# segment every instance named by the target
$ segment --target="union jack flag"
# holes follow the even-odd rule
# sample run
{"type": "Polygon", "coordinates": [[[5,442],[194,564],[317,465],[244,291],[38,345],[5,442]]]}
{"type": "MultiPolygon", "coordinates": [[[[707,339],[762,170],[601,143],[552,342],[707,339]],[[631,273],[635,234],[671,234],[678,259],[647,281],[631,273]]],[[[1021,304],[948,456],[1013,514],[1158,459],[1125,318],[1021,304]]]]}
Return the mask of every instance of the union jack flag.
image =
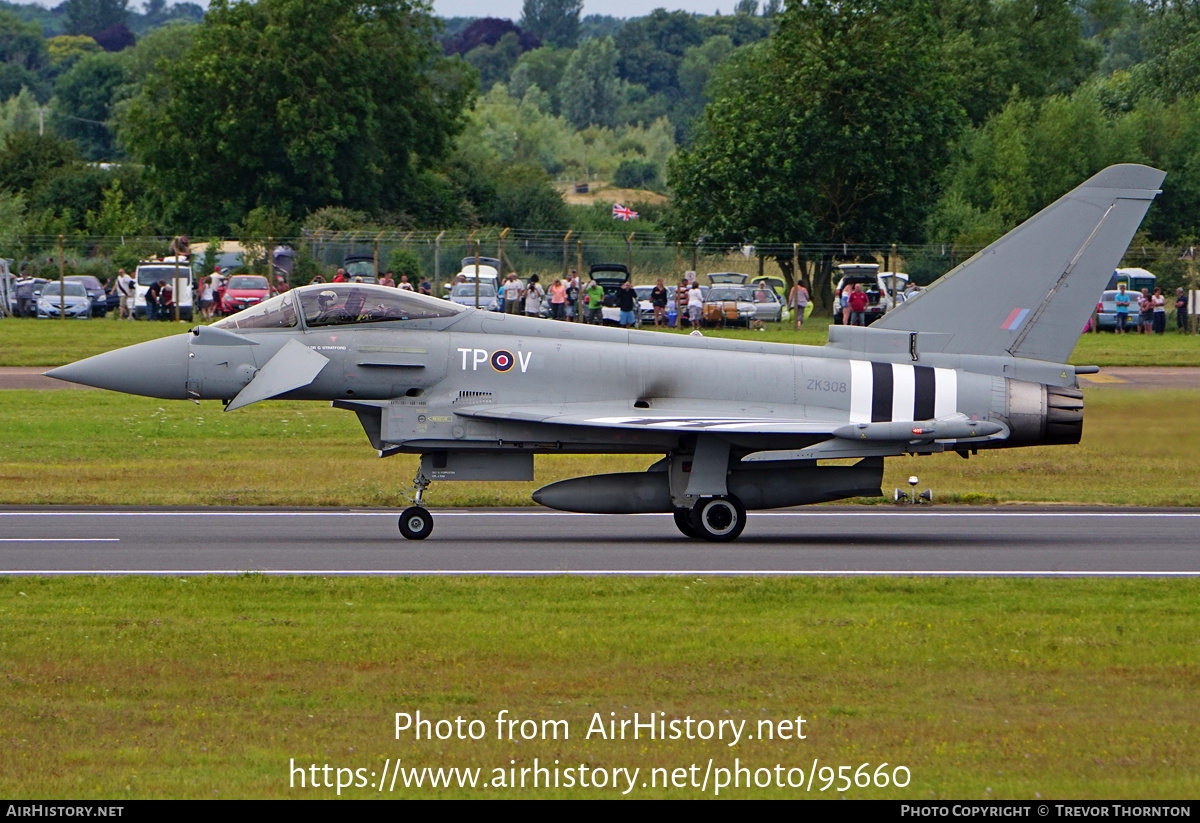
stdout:
{"type": "Polygon", "coordinates": [[[619,204],[613,204],[613,219],[621,219],[626,222],[638,218],[638,213],[630,209],[619,204]]]}

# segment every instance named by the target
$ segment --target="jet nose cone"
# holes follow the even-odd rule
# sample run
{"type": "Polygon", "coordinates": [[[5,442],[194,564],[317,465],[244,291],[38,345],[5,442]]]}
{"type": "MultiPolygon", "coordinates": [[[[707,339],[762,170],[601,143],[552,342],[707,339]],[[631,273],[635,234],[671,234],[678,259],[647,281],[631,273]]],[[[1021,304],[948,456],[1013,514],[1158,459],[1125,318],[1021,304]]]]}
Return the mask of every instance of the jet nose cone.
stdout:
{"type": "Polygon", "coordinates": [[[126,393],[164,399],[185,399],[188,370],[189,335],[183,334],[146,342],[95,356],[45,372],[49,377],[88,386],[126,393]]]}

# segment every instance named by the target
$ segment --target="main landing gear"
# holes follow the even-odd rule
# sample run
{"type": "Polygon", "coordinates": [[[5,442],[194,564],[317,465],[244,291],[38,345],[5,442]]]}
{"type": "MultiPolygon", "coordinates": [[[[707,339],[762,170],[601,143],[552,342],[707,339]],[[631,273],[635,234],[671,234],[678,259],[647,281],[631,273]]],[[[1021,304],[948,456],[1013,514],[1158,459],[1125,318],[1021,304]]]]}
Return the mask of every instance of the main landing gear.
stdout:
{"type": "Polygon", "coordinates": [[[416,491],[413,501],[414,505],[407,508],[403,511],[399,519],[399,530],[403,537],[410,540],[422,540],[429,536],[433,529],[433,518],[429,511],[421,505],[424,492],[431,482],[419,469],[414,484],[416,491]]]}
{"type": "Polygon", "coordinates": [[[702,498],[695,503],[691,509],[681,507],[674,510],[675,522],[681,533],[690,538],[701,538],[714,542],[727,542],[736,539],[742,532],[746,525],[747,517],[746,510],[738,498],[732,495],[702,498]]]}

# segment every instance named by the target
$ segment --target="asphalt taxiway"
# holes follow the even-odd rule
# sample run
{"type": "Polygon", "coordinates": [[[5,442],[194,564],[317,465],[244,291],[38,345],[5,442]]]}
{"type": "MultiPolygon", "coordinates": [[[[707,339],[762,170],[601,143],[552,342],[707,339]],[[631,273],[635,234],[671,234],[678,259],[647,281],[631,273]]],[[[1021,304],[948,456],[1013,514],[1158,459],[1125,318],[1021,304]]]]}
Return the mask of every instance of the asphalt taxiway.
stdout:
{"type": "Polygon", "coordinates": [[[397,532],[398,510],[130,509],[6,507],[0,510],[0,574],[122,573],[184,574],[256,572],[318,574],[507,574],[606,573],[1096,575],[1144,574],[1200,576],[1200,511],[1189,509],[1137,509],[1038,507],[948,507],[896,508],[888,507],[823,507],[752,513],[744,535],[733,543],[721,544],[683,538],[668,515],[576,515],[537,509],[434,510],[435,530],[426,541],[406,542],[397,532]]]}

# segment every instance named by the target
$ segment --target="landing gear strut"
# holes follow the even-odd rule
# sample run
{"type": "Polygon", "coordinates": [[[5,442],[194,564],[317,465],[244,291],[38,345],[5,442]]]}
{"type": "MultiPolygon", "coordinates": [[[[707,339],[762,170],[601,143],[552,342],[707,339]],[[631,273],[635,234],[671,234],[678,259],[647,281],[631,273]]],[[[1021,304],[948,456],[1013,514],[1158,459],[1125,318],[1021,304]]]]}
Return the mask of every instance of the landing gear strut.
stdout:
{"type": "Polygon", "coordinates": [[[405,509],[399,519],[399,529],[403,537],[410,540],[422,540],[429,536],[433,529],[433,519],[429,511],[421,505],[424,492],[432,482],[418,469],[414,484],[416,491],[413,501],[414,505],[405,509]]]}
{"type": "MultiPolygon", "coordinates": [[[[690,511],[690,524],[696,535],[712,542],[727,542],[736,539],[744,529],[747,519],[746,510],[738,498],[732,495],[715,497],[701,498],[690,511]]],[[[677,522],[680,515],[676,514],[677,522]]]]}

